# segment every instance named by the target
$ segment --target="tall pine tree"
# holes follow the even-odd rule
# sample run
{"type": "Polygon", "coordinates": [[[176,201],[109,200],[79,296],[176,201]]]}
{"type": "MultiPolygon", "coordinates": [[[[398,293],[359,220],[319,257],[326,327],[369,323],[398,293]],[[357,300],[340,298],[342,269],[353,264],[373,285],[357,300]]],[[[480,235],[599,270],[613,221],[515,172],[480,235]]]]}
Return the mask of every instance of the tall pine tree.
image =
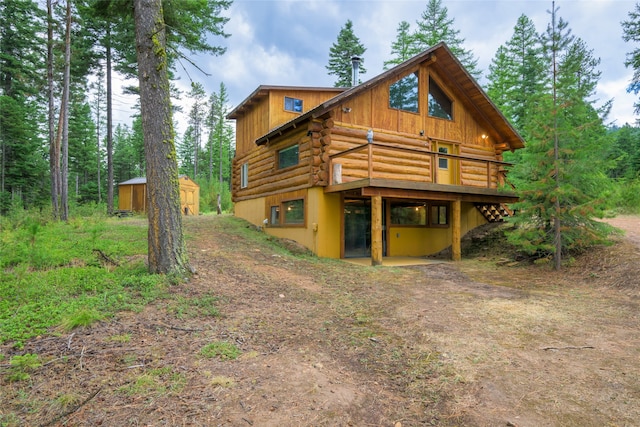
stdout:
{"type": "Polygon", "coordinates": [[[554,6],[551,22],[541,40],[548,84],[529,108],[528,116],[522,125],[527,138],[527,144],[510,175],[522,200],[514,206],[519,212],[512,220],[517,226],[510,235],[510,240],[525,251],[538,257],[554,257],[556,269],[560,268],[563,256],[579,252],[592,245],[604,241],[609,231],[596,217],[600,217],[607,206],[603,199],[608,183],[602,151],[609,143],[603,121],[608,113],[609,103],[599,108],[594,107],[593,95],[600,74],[597,68],[599,62],[582,40],[572,37],[567,23],[561,19],[556,20],[557,11],[554,6]]]}
{"type": "Polygon", "coordinates": [[[402,21],[398,26],[396,35],[396,39],[391,45],[391,53],[392,57],[390,60],[384,61],[384,67],[386,70],[390,66],[395,66],[409,59],[416,54],[418,49],[415,47],[416,41],[414,34],[411,33],[410,28],[410,24],[406,21],[402,21]]]}
{"type": "Polygon", "coordinates": [[[334,87],[348,87],[352,86],[352,57],[359,57],[361,60],[359,70],[360,74],[365,74],[366,70],[363,65],[364,61],[362,57],[366,49],[355,34],[353,28],[353,24],[351,20],[347,21],[338,34],[337,41],[331,46],[329,54],[329,61],[326,67],[329,75],[334,75],[338,78],[334,83],[334,87]]]}
{"type": "MultiPolygon", "coordinates": [[[[640,3],[636,3],[634,10],[630,11],[628,14],[629,19],[622,22],[623,34],[623,40],[626,42],[640,42],[640,3]]],[[[627,55],[625,66],[632,68],[634,72],[630,83],[627,90],[637,95],[640,91],[640,47],[635,47],[627,55]]],[[[636,114],[640,114],[640,101],[634,104],[636,114]]]]}
{"type": "Polygon", "coordinates": [[[481,72],[478,67],[478,61],[474,56],[472,52],[463,47],[465,39],[460,37],[460,30],[455,29],[454,24],[454,19],[448,17],[448,9],[442,5],[442,0],[429,0],[426,10],[422,13],[421,18],[417,22],[417,29],[414,36],[416,42],[410,56],[412,56],[424,50],[441,42],[445,42],[449,48],[473,77],[480,78],[481,72]]]}

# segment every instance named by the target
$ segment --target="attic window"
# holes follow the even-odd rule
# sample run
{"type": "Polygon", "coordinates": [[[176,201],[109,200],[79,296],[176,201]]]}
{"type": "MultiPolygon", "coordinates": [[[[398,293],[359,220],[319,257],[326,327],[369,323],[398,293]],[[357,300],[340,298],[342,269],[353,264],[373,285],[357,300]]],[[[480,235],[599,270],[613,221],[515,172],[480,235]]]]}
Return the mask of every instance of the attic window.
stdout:
{"type": "Polygon", "coordinates": [[[418,112],[418,77],[416,72],[406,76],[389,86],[389,108],[412,112],[418,112]]]}
{"type": "Polygon", "coordinates": [[[284,97],[284,108],[286,111],[290,111],[298,113],[302,113],[303,109],[303,100],[295,98],[288,97],[284,97]]]}
{"type": "Polygon", "coordinates": [[[437,84],[434,80],[430,78],[429,81],[428,112],[429,116],[451,120],[453,119],[452,114],[452,101],[437,84]]]}

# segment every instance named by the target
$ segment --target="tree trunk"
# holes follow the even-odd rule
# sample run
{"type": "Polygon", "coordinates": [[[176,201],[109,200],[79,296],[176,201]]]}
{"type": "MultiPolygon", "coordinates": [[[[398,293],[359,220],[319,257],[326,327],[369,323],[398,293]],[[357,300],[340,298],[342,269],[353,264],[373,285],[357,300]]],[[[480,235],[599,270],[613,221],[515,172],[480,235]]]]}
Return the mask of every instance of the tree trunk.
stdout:
{"type": "Polygon", "coordinates": [[[60,185],[61,195],[60,199],[61,205],[60,219],[67,222],[69,213],[68,198],[68,127],[69,121],[70,75],[71,49],[71,0],[67,0],[66,9],[66,20],[64,65],[63,98],[61,108],[61,119],[60,124],[62,128],[61,163],[61,176],[60,185]]]}
{"type": "Polygon", "coordinates": [[[47,74],[48,116],[49,152],[51,187],[52,215],[55,220],[59,219],[59,204],[60,184],[60,151],[59,140],[56,136],[55,128],[54,91],[53,68],[53,23],[52,0],[47,0],[47,74]]]}
{"type": "Polygon", "coordinates": [[[112,215],[114,211],[114,189],[113,152],[113,140],[112,123],[113,119],[112,102],[112,75],[111,52],[111,41],[110,22],[108,22],[106,32],[106,76],[107,128],[106,142],[107,168],[107,214],[112,215]]]}
{"type": "Polygon", "coordinates": [[[147,213],[149,222],[148,241],[149,272],[167,274],[184,275],[190,268],[187,258],[183,235],[177,157],[175,148],[166,53],[166,37],[161,0],[134,0],[134,14],[143,136],[144,140],[147,177],[147,213]]]}

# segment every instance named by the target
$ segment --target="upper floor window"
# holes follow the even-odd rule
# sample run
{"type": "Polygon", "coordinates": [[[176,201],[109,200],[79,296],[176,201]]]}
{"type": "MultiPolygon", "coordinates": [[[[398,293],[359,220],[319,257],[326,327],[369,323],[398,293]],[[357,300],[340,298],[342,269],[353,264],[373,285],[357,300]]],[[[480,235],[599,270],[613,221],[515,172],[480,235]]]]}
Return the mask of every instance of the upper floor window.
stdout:
{"type": "Polygon", "coordinates": [[[278,151],[278,169],[282,169],[293,166],[297,165],[299,161],[299,148],[297,144],[278,151]]]}
{"type": "Polygon", "coordinates": [[[418,77],[417,73],[413,73],[404,77],[391,85],[389,89],[389,106],[390,108],[413,112],[418,112],[418,77]]]}
{"type": "Polygon", "coordinates": [[[429,116],[451,120],[453,119],[452,114],[452,101],[437,84],[434,80],[430,78],[429,81],[428,110],[429,116]]]}
{"type": "Polygon", "coordinates": [[[303,109],[303,100],[295,98],[289,97],[284,97],[284,108],[286,111],[290,111],[298,113],[302,113],[303,109]]]}

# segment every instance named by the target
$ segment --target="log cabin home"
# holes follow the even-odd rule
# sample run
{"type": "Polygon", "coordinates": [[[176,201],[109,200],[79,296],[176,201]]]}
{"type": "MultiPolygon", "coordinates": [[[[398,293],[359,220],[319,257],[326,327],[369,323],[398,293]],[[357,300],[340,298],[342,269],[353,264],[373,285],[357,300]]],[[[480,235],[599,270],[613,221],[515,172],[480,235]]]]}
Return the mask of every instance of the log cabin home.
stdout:
{"type": "Polygon", "coordinates": [[[227,116],[236,121],[236,152],[233,164],[232,192],[235,215],[249,221],[272,235],[297,241],[319,256],[332,258],[371,257],[372,266],[382,264],[383,257],[426,256],[450,247],[453,261],[461,259],[461,237],[470,230],[489,221],[498,220],[509,211],[505,204],[518,200],[515,193],[504,190],[507,164],[503,162],[502,152],[525,147],[523,140],[443,42],[353,88],[312,88],[277,86],[260,86],[227,116]]]}

